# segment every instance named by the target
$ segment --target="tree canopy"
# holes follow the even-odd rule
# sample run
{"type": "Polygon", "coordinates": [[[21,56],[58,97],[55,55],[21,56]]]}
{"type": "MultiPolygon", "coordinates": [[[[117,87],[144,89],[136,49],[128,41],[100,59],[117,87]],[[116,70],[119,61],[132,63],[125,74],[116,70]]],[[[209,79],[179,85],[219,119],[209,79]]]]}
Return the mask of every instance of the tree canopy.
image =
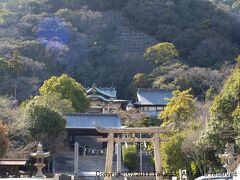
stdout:
{"type": "Polygon", "coordinates": [[[162,42],[146,49],[146,51],[144,55],[145,59],[152,62],[152,63],[157,64],[170,63],[178,58],[178,52],[174,44],[166,42],[162,42]]]}
{"type": "Polygon", "coordinates": [[[164,170],[168,172],[169,173],[173,173],[173,172],[177,173],[179,169],[180,169],[187,166],[187,160],[185,155],[182,149],[182,143],[184,139],[185,136],[186,135],[181,132],[182,133],[177,133],[169,138],[169,141],[161,144],[160,149],[162,156],[163,166],[164,170]]]}
{"type": "Polygon", "coordinates": [[[195,101],[194,97],[190,93],[190,89],[183,91],[177,90],[173,91],[173,97],[169,99],[169,101],[167,105],[161,113],[160,111],[159,118],[163,120],[163,122],[160,126],[164,126],[170,123],[174,123],[172,131],[162,137],[168,137],[169,141],[161,144],[161,152],[163,155],[163,164],[164,168],[169,172],[173,172],[177,173],[178,169],[184,168],[189,169],[191,162],[189,160],[187,155],[182,147],[183,143],[185,140],[188,134],[193,127],[194,121],[195,105],[195,101]]]}
{"type": "Polygon", "coordinates": [[[44,145],[47,150],[51,152],[51,157],[53,158],[57,156],[63,146],[63,142],[65,138],[65,133],[66,119],[58,112],[53,109],[52,109],[45,105],[37,104],[32,101],[30,101],[30,102],[26,104],[21,115],[15,122],[17,127],[17,131],[22,131],[22,135],[25,140],[26,141],[31,142],[33,141],[40,142],[44,145]]]}
{"type": "Polygon", "coordinates": [[[72,78],[65,74],[64,75],[57,77],[58,76],[54,76],[44,82],[44,83],[40,88],[39,90],[40,94],[44,95],[48,95],[55,94],[59,95],[61,98],[69,100],[72,104],[73,107],[76,112],[86,112],[86,109],[87,111],[89,105],[89,101],[86,95],[86,92],[83,86],[79,83],[78,83],[72,78]]]}
{"type": "Polygon", "coordinates": [[[61,99],[59,95],[57,94],[45,94],[47,95],[36,96],[29,100],[28,100],[21,105],[25,106],[30,103],[37,105],[39,105],[48,106],[48,107],[57,111],[61,113],[72,112],[74,112],[74,107],[73,109],[72,104],[70,100],[65,99],[61,99]]]}
{"type": "Polygon", "coordinates": [[[228,20],[234,18],[227,11],[220,8],[217,8],[215,4],[207,0],[181,0],[177,1],[173,0],[155,0],[151,1],[145,0],[141,1],[135,0],[130,0],[125,8],[125,15],[134,26],[142,31],[155,37],[160,42],[169,42],[174,43],[179,52],[180,58],[183,61],[192,66],[209,67],[219,67],[227,59],[232,62],[234,62],[234,58],[239,52],[238,45],[234,42],[238,41],[239,37],[237,28],[239,24],[228,20]],[[235,40],[232,39],[233,36],[235,40]]]}
{"type": "Polygon", "coordinates": [[[193,114],[195,110],[194,105],[195,100],[194,99],[193,95],[190,94],[190,90],[192,89],[190,89],[183,91],[178,91],[180,90],[173,91],[173,97],[169,99],[169,101],[167,105],[162,112],[160,112],[159,116],[165,123],[163,124],[175,123],[175,128],[178,129],[182,130],[189,121],[193,120],[193,114]]]}
{"type": "Polygon", "coordinates": [[[17,100],[23,101],[38,93],[37,90],[44,80],[52,76],[66,73],[85,86],[91,86],[93,82],[101,86],[108,86],[112,84],[118,88],[118,94],[124,98],[132,98],[131,88],[128,88],[134,75],[141,72],[147,76],[156,66],[148,62],[161,63],[170,58],[179,60],[185,65],[192,67],[204,67],[219,70],[225,61],[232,64],[236,55],[239,54],[239,42],[240,37],[238,31],[240,25],[236,13],[233,17],[228,11],[239,12],[237,3],[214,0],[210,1],[206,0],[154,0],[150,1],[146,0],[141,1],[135,0],[122,0],[118,2],[107,0],[101,3],[94,1],[61,0],[56,3],[52,0],[17,0],[13,3],[9,1],[4,1],[4,6],[0,13],[1,32],[0,37],[1,44],[0,49],[0,56],[4,62],[0,61],[0,94],[14,95],[14,80],[17,86],[17,100]],[[149,54],[149,61],[145,61],[143,55],[147,48],[153,52],[144,54],[149,54]],[[158,45],[162,45],[160,58],[155,58],[157,50],[158,45]],[[14,54],[18,50],[18,61],[12,62],[14,54]],[[230,8],[222,8],[221,3],[230,8]],[[20,67],[16,69],[17,62],[20,67]],[[15,79],[17,74],[19,78],[15,79]]]}
{"type": "Polygon", "coordinates": [[[235,142],[235,138],[239,136],[239,114],[240,92],[240,57],[237,58],[237,63],[233,71],[227,80],[224,84],[223,90],[221,92],[214,100],[211,109],[211,116],[208,123],[208,128],[206,133],[207,135],[207,139],[210,141],[214,148],[218,149],[220,148],[224,148],[226,142],[235,142]]]}

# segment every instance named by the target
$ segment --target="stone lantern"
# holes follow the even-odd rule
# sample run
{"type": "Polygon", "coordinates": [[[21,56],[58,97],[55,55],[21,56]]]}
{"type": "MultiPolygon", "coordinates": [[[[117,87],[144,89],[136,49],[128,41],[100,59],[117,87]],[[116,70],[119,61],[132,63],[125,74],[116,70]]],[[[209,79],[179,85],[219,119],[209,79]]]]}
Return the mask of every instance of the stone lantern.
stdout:
{"type": "Polygon", "coordinates": [[[37,172],[35,176],[33,177],[38,178],[46,178],[42,172],[43,167],[45,167],[44,161],[44,157],[45,158],[50,156],[50,152],[43,152],[42,144],[40,142],[37,146],[37,152],[33,153],[31,153],[31,156],[35,158],[36,158],[36,163],[33,165],[37,168],[37,172]]]}

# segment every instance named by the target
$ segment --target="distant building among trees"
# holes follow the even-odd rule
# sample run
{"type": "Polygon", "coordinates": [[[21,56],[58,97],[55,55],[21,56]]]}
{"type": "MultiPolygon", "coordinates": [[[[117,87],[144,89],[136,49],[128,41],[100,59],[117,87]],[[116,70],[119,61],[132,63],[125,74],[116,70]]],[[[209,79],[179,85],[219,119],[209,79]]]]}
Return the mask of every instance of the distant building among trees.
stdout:
{"type": "Polygon", "coordinates": [[[159,112],[163,111],[168,102],[167,98],[172,98],[172,90],[163,89],[149,88],[139,88],[137,93],[137,97],[138,101],[134,103],[134,106],[140,111],[145,113],[150,116],[156,116],[160,113],[159,112]]]}
{"type": "Polygon", "coordinates": [[[90,102],[90,107],[89,107],[87,112],[90,113],[98,113],[109,114],[116,113],[121,109],[123,109],[126,105],[128,101],[129,100],[123,100],[117,99],[117,92],[116,88],[112,87],[108,88],[104,87],[106,88],[97,87],[95,83],[94,83],[92,87],[87,89],[87,97],[89,98],[90,102]]]}

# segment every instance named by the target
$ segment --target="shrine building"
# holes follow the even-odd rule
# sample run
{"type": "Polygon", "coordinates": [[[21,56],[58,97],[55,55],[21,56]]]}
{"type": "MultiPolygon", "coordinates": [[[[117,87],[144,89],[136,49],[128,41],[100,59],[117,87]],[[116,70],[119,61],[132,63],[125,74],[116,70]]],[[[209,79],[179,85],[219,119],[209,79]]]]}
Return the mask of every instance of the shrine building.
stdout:
{"type": "Polygon", "coordinates": [[[138,101],[134,103],[134,107],[138,109],[140,111],[150,116],[156,116],[162,111],[163,111],[168,102],[167,98],[172,98],[172,90],[165,89],[147,88],[139,88],[137,92],[137,97],[138,101]]]}
{"type": "Polygon", "coordinates": [[[105,88],[97,87],[94,83],[92,87],[87,89],[87,95],[90,100],[90,106],[88,110],[88,113],[99,113],[108,114],[117,113],[120,109],[124,109],[125,108],[127,103],[128,103],[128,100],[125,100],[117,99],[117,92],[116,88],[110,87],[112,88],[105,88]]]}
{"type": "Polygon", "coordinates": [[[66,130],[68,137],[68,141],[72,144],[75,142],[80,142],[78,143],[82,146],[97,147],[102,147],[103,144],[101,143],[96,142],[96,138],[99,137],[107,137],[107,133],[99,133],[96,129],[97,125],[98,126],[113,128],[120,128],[122,127],[120,117],[116,114],[97,114],[91,113],[93,114],[87,113],[67,113],[65,114],[66,120],[66,130]]]}

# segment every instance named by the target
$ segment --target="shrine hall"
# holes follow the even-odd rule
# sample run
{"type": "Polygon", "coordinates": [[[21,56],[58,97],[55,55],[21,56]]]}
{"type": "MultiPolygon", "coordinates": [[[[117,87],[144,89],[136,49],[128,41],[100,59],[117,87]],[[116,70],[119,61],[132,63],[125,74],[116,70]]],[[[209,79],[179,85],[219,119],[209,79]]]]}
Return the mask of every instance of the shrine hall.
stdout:
{"type": "Polygon", "coordinates": [[[128,102],[128,100],[125,100],[117,99],[117,92],[116,88],[112,87],[109,88],[105,87],[106,88],[97,87],[95,83],[94,83],[91,88],[87,88],[86,93],[87,91],[87,96],[90,100],[90,106],[88,110],[88,113],[99,113],[108,114],[117,113],[120,109],[124,109],[126,106],[128,102]]]}

